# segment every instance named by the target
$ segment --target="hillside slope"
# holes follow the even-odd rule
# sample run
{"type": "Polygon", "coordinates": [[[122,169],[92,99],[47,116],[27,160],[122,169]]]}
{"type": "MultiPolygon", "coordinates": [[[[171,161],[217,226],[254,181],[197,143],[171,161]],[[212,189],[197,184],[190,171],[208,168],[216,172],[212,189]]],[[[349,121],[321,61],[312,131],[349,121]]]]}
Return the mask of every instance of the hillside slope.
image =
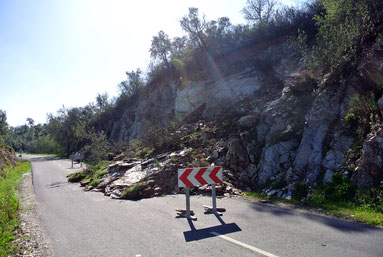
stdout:
{"type": "MultiPolygon", "coordinates": [[[[282,42],[275,43],[260,50],[254,55],[239,56],[218,65],[211,63],[216,71],[227,70],[230,65],[243,67],[239,72],[230,73],[218,72],[207,81],[177,80],[151,84],[152,89],[145,99],[140,99],[137,105],[127,109],[115,124],[111,135],[115,140],[128,141],[139,138],[154,142],[158,136],[155,131],[177,119],[181,121],[177,130],[167,135],[172,147],[161,149],[164,153],[144,160],[129,157],[128,151],[116,157],[117,162],[108,166],[109,173],[102,178],[96,189],[118,198],[123,196],[125,189],[137,184],[137,191],[132,197],[141,196],[145,197],[178,191],[176,177],[177,168],[190,166],[223,165],[226,179],[222,192],[233,193],[233,187],[248,190],[263,188],[272,194],[287,197],[295,191],[298,184],[303,183],[307,188],[330,181],[333,174],[337,172],[345,175],[363,189],[379,185],[383,179],[383,140],[382,115],[377,108],[367,114],[374,116],[372,129],[362,138],[359,132],[360,125],[347,118],[355,104],[355,96],[366,96],[365,100],[383,110],[382,99],[376,100],[382,96],[383,75],[383,43],[379,37],[365,45],[363,57],[355,69],[342,68],[329,74],[324,78],[317,78],[304,69],[295,51],[282,42]]],[[[205,187],[199,190],[209,190],[205,187]]]]}

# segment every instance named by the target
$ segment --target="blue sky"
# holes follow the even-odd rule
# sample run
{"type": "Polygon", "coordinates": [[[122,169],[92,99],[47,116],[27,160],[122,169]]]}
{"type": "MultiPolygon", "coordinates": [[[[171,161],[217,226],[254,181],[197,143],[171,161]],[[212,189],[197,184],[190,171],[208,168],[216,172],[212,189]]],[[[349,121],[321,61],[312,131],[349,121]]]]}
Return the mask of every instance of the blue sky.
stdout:
{"type": "MultiPolygon", "coordinates": [[[[97,93],[107,92],[111,96],[117,95],[117,84],[125,79],[125,72],[140,68],[145,70],[149,62],[149,52],[152,36],[162,29],[172,37],[182,35],[178,20],[188,12],[188,7],[198,7],[211,21],[223,16],[229,17],[233,24],[244,23],[241,11],[247,0],[141,0],[137,1],[121,0],[0,0],[0,109],[6,111],[9,125],[13,126],[25,124],[28,117],[33,118],[36,123],[46,123],[46,113],[54,113],[64,105],[68,107],[83,106],[95,100],[97,93]]],[[[285,0],[287,4],[293,1],[285,0]]]]}

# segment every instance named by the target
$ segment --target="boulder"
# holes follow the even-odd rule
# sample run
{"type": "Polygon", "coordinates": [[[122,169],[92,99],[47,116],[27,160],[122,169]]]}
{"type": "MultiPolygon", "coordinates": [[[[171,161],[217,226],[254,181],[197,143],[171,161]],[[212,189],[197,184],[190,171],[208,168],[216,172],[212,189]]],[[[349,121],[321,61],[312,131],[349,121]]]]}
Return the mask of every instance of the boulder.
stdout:
{"type": "Polygon", "coordinates": [[[259,119],[260,114],[249,114],[251,115],[242,116],[238,121],[240,127],[248,128],[248,127],[250,128],[256,125],[259,119]]]}
{"type": "Polygon", "coordinates": [[[236,138],[233,138],[229,140],[228,147],[228,153],[227,151],[225,162],[227,166],[236,171],[237,171],[241,168],[246,169],[250,163],[250,161],[246,150],[243,146],[240,139],[236,138]]]}

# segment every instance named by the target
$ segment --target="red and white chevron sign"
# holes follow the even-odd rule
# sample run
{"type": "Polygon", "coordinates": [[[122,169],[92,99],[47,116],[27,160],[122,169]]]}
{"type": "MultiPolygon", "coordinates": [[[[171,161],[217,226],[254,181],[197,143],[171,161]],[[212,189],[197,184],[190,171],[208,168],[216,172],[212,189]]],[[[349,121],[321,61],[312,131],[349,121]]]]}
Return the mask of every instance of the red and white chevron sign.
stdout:
{"type": "Polygon", "coordinates": [[[180,187],[184,187],[197,186],[207,184],[212,184],[223,183],[222,178],[222,167],[216,166],[218,167],[209,167],[195,168],[179,169],[178,172],[178,186],[180,187]]]}

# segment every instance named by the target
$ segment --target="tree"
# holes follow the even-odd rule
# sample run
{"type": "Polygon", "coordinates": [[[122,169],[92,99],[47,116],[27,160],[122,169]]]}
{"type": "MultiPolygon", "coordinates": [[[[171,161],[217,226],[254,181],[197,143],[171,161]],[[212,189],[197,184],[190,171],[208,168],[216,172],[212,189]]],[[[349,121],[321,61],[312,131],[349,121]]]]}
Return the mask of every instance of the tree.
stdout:
{"type": "Polygon", "coordinates": [[[207,41],[209,45],[215,45],[214,49],[216,53],[222,52],[223,48],[231,41],[226,39],[230,34],[232,26],[228,17],[221,17],[216,21],[210,21],[207,25],[206,31],[207,41]]]}
{"type": "Polygon", "coordinates": [[[172,57],[174,57],[180,55],[185,49],[187,41],[187,39],[184,35],[183,37],[176,37],[172,40],[171,44],[172,52],[172,57]]]}
{"type": "Polygon", "coordinates": [[[139,88],[143,87],[144,83],[143,79],[141,75],[142,72],[138,67],[136,71],[126,72],[127,78],[128,76],[127,80],[121,82],[118,86],[120,90],[121,94],[129,97],[133,95],[137,92],[139,88]]]}
{"type": "Polygon", "coordinates": [[[3,137],[7,134],[8,129],[8,125],[6,121],[7,119],[6,113],[4,111],[0,110],[0,141],[1,141],[3,137]]]}
{"type": "Polygon", "coordinates": [[[169,67],[169,64],[168,59],[170,54],[172,54],[172,45],[168,35],[163,31],[161,30],[158,34],[157,36],[153,36],[153,37],[150,50],[151,57],[155,59],[159,59],[169,67]]]}
{"type": "Polygon", "coordinates": [[[105,111],[106,109],[109,105],[109,100],[108,102],[109,96],[107,92],[103,93],[105,94],[99,94],[98,92],[96,99],[96,107],[101,111],[105,111]]]}
{"type": "Polygon", "coordinates": [[[367,1],[365,0],[323,0],[319,2],[325,11],[315,15],[314,19],[318,28],[318,32],[316,36],[316,44],[313,48],[313,57],[311,63],[313,68],[324,73],[333,71],[342,65],[355,65],[362,50],[363,42],[364,38],[370,35],[374,28],[374,24],[378,24],[381,20],[380,14],[375,11],[383,9],[383,2],[376,0],[367,1]]]}
{"type": "Polygon", "coordinates": [[[34,120],[32,118],[28,118],[26,119],[28,123],[28,124],[30,127],[34,126],[34,120]]]}
{"type": "Polygon", "coordinates": [[[260,24],[266,24],[270,22],[273,14],[274,14],[275,10],[276,4],[275,0],[247,0],[246,6],[245,7],[242,11],[245,19],[253,23],[260,24]]]}
{"type": "Polygon", "coordinates": [[[205,32],[206,27],[207,29],[207,24],[206,19],[204,15],[200,18],[199,15],[198,8],[189,8],[189,15],[185,16],[180,20],[180,24],[183,30],[189,34],[189,38],[191,42],[199,47],[204,48],[202,49],[207,50],[207,46],[205,40],[206,37],[205,32]]]}

